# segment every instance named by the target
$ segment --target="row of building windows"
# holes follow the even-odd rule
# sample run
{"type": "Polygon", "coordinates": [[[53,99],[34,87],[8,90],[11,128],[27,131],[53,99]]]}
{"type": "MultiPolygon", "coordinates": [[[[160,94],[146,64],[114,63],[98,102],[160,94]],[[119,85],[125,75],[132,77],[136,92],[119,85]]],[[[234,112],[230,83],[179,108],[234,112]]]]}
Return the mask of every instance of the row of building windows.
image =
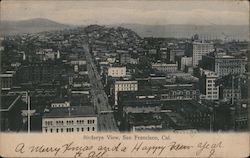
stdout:
{"type": "Polygon", "coordinates": [[[53,125],[53,121],[45,121],[45,125],[53,125]]]}
{"type": "Polygon", "coordinates": [[[84,120],[77,120],[77,124],[84,124],[84,120]]]}
{"type": "MultiPolygon", "coordinates": [[[[67,120],[66,123],[68,125],[73,125],[74,124],[74,120],[67,120]]],[[[45,125],[51,125],[49,126],[53,125],[53,121],[45,121],[45,125]]],[[[64,121],[56,121],[56,123],[55,121],[56,125],[64,125],[64,121]]],[[[87,124],[94,124],[95,122],[95,120],[87,120],[87,124]]],[[[84,120],[77,120],[76,123],[79,124],[84,124],[84,120]]]]}
{"type": "Polygon", "coordinates": [[[136,84],[118,84],[118,87],[136,87],[138,85],[136,84]]]}
{"type": "Polygon", "coordinates": [[[56,121],[56,125],[63,125],[63,121],[56,121]]]}
{"type": "Polygon", "coordinates": [[[216,99],[218,98],[218,95],[207,95],[208,100],[209,99],[213,99],[211,98],[216,99]]]}
{"type": "Polygon", "coordinates": [[[67,125],[71,125],[75,122],[72,120],[68,120],[70,121],[66,121],[67,125]]]}
{"type": "Polygon", "coordinates": [[[207,84],[208,88],[209,87],[215,86],[215,84],[207,84]]]}
{"type": "Polygon", "coordinates": [[[168,95],[166,96],[171,95],[186,95],[184,94],[188,95],[193,94],[193,95],[197,93],[197,91],[195,90],[188,91],[184,90],[182,91],[178,90],[176,91],[170,91],[166,94],[161,94],[164,95],[168,95]]]}
{"type": "Polygon", "coordinates": [[[196,98],[196,95],[171,95],[163,94],[165,95],[161,95],[161,97],[162,99],[167,98],[180,98],[178,97],[187,98],[196,98]]]}
{"type": "Polygon", "coordinates": [[[51,107],[68,107],[70,106],[64,103],[62,104],[52,104],[51,107]]]}
{"type": "Polygon", "coordinates": [[[130,88],[118,88],[118,91],[133,91],[138,89],[134,87],[135,88],[132,87],[130,88]]]}
{"type": "MultiPolygon", "coordinates": [[[[51,133],[56,132],[57,133],[62,132],[60,133],[65,132],[82,132],[86,130],[83,128],[65,128],[67,129],[59,128],[55,128],[57,129],[50,128],[52,129],[45,129],[46,134],[47,133],[50,132],[51,133]]],[[[87,130],[85,131],[95,131],[95,127],[90,128],[92,127],[87,127],[87,130]]]]}
{"type": "MultiPolygon", "coordinates": [[[[217,92],[213,92],[213,94],[219,94],[217,92]]],[[[212,92],[208,92],[207,94],[212,94],[212,92]]]]}
{"type": "Polygon", "coordinates": [[[216,87],[214,88],[209,88],[206,90],[218,90],[218,88],[216,87]]]}
{"type": "Polygon", "coordinates": [[[94,124],[95,122],[95,120],[88,120],[87,123],[90,124],[94,124]]]}

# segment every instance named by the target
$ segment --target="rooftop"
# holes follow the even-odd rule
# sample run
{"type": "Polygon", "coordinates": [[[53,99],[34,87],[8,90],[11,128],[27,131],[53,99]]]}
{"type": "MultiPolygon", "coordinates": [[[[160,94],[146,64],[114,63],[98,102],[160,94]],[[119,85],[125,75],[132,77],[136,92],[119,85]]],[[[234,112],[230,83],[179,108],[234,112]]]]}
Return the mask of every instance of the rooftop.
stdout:
{"type": "Polygon", "coordinates": [[[162,123],[161,124],[161,119],[160,115],[151,113],[139,113],[135,114],[130,114],[129,117],[129,123],[135,126],[146,125],[161,125],[162,123]]]}
{"type": "Polygon", "coordinates": [[[73,106],[69,107],[64,107],[51,109],[48,113],[45,113],[43,117],[46,118],[59,118],[66,117],[64,118],[69,117],[82,117],[91,116],[95,116],[96,114],[94,110],[94,107],[92,106],[73,106]]]}

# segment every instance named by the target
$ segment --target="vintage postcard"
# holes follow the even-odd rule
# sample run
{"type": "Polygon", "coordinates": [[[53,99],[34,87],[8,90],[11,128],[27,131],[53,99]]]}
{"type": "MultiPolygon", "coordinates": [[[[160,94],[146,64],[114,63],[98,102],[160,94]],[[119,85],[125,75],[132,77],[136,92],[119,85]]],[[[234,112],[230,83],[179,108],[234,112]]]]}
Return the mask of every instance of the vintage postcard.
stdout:
{"type": "Polygon", "coordinates": [[[216,0],[210,1],[186,0],[40,0],[1,0],[0,5],[0,92],[0,157],[87,157],[91,158],[116,157],[248,157],[250,148],[249,125],[249,96],[248,92],[249,76],[249,4],[248,0],[216,0]]]}

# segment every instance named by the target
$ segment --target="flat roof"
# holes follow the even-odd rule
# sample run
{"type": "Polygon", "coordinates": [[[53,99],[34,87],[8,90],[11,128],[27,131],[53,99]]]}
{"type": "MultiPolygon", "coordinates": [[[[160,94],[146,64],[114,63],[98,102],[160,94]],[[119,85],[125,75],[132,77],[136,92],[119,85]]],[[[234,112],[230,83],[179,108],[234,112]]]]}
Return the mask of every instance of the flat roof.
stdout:
{"type": "Polygon", "coordinates": [[[64,118],[77,117],[83,117],[92,116],[96,116],[96,114],[93,106],[73,106],[69,107],[64,107],[54,108],[49,111],[49,112],[44,114],[43,118],[61,118],[66,117],[64,118]]]}
{"type": "Polygon", "coordinates": [[[0,74],[0,77],[13,77],[13,74],[10,74],[6,73],[4,74],[0,74]]]}
{"type": "Polygon", "coordinates": [[[137,114],[132,113],[130,114],[129,115],[129,123],[136,126],[147,125],[161,125],[162,123],[161,118],[159,117],[154,117],[156,116],[160,116],[159,114],[145,113],[135,113],[137,114]]]}

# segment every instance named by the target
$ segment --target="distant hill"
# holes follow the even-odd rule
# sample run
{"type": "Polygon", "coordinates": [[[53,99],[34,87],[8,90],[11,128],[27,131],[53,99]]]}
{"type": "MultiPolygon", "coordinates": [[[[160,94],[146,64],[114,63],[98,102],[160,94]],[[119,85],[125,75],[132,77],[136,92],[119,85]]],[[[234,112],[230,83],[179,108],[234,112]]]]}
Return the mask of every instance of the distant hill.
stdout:
{"type": "Polygon", "coordinates": [[[69,25],[67,25],[59,23],[46,19],[41,18],[37,18],[35,19],[26,20],[18,21],[1,21],[0,28],[0,33],[3,34],[10,34],[29,33],[35,33],[39,32],[55,30],[59,30],[72,27],[69,25]]]}
{"type": "Polygon", "coordinates": [[[142,37],[166,37],[189,38],[195,34],[199,34],[200,35],[204,38],[213,39],[228,39],[228,40],[232,38],[239,40],[244,40],[249,39],[249,29],[247,25],[194,25],[153,25],[133,24],[120,24],[114,26],[119,26],[131,29],[137,33],[142,37]]]}

